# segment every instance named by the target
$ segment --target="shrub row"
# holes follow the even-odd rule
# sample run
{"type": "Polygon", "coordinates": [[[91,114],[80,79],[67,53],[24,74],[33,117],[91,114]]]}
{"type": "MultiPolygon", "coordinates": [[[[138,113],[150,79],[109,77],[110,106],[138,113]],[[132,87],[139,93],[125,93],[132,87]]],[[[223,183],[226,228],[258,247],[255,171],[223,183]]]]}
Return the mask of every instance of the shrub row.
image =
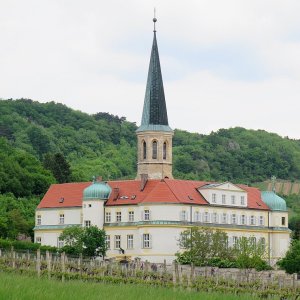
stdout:
{"type": "Polygon", "coordinates": [[[0,239],[0,249],[9,249],[12,247],[17,250],[24,250],[35,251],[38,249],[40,249],[42,251],[47,251],[47,250],[51,252],[57,252],[58,249],[56,247],[46,246],[42,246],[39,244],[26,241],[20,241],[4,239],[0,239]]]}

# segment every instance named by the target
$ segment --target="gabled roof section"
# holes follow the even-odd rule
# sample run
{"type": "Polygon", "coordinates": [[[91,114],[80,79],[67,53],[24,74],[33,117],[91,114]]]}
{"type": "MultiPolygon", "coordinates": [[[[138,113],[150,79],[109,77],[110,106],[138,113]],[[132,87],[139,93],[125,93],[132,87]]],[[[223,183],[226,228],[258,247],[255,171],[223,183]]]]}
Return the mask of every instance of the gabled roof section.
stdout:
{"type": "Polygon", "coordinates": [[[72,183],[56,184],[52,184],[48,190],[39,204],[37,208],[49,208],[70,207],[82,207],[83,190],[87,187],[91,185],[91,182],[85,182],[83,183],[72,183]]]}
{"type": "MultiPolygon", "coordinates": [[[[108,181],[108,185],[112,188],[112,192],[105,205],[108,206],[133,205],[151,203],[156,203],[210,205],[197,190],[210,182],[183,180],[163,179],[165,180],[148,180],[143,192],[140,188],[141,184],[141,180],[108,181]]],[[[57,208],[78,207],[82,207],[83,190],[87,187],[91,185],[91,182],[77,183],[52,184],[38,206],[39,209],[44,208],[57,208]],[[59,200],[63,198],[63,203],[59,200]]],[[[247,208],[254,209],[269,210],[269,208],[262,200],[261,193],[259,189],[242,185],[236,185],[248,193],[248,204],[247,208]]]]}
{"type": "Polygon", "coordinates": [[[172,131],[168,124],[168,119],[165,98],[162,76],[157,43],[156,35],[156,31],[154,29],[154,34],[150,60],[146,90],[145,94],[143,111],[141,125],[137,130],[137,132],[142,131],[172,131]]]}
{"type": "Polygon", "coordinates": [[[227,181],[228,182],[218,183],[212,183],[206,184],[200,187],[199,189],[224,189],[234,191],[244,192],[244,190],[239,186],[227,181]]]}

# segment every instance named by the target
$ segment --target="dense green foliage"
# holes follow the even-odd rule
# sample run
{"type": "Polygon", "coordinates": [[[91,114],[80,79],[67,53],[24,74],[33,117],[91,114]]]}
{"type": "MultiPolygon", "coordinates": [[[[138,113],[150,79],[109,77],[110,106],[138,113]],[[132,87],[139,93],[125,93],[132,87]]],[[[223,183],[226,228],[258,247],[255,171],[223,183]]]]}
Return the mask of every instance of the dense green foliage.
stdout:
{"type": "Polygon", "coordinates": [[[16,198],[13,194],[9,194],[1,195],[0,193],[0,238],[16,239],[20,233],[26,236],[33,236],[34,218],[35,213],[35,209],[38,204],[40,199],[36,197],[26,198],[16,198]]]}
{"type": "MultiPolygon", "coordinates": [[[[106,180],[136,178],[136,138],[135,131],[138,127],[124,118],[101,112],[91,115],[70,109],[64,105],[51,102],[43,104],[32,100],[22,99],[18,100],[0,100],[0,194],[12,193],[15,197],[13,203],[22,203],[27,201],[18,198],[27,197],[31,211],[26,215],[23,210],[22,204],[0,207],[0,236],[14,238],[18,233],[32,234],[28,228],[33,225],[33,210],[38,201],[34,197],[44,194],[51,183],[57,182],[82,181],[89,181],[95,175],[100,175],[106,180]],[[12,218],[21,222],[12,232],[8,232],[7,223],[12,218]]],[[[279,178],[291,180],[300,179],[300,141],[286,138],[260,130],[256,131],[239,128],[221,129],[208,135],[203,135],[179,130],[175,130],[173,142],[173,173],[176,178],[221,181],[229,180],[236,183],[244,183],[249,184],[269,178],[272,174],[279,178]]],[[[298,210],[294,216],[293,222],[300,214],[298,210]]]]}
{"type": "MultiPolygon", "coordinates": [[[[127,121],[124,117],[120,118],[106,113],[98,113],[94,115],[90,115],[70,109],[64,105],[51,102],[43,104],[29,100],[23,99],[19,100],[0,100],[0,135],[9,140],[14,148],[22,149],[42,160],[44,159],[47,153],[61,153],[70,164],[72,173],[71,180],[76,181],[86,181],[96,174],[102,175],[105,179],[134,178],[136,174],[136,125],[127,121]]],[[[249,183],[264,180],[274,174],[278,178],[291,180],[300,178],[300,141],[285,138],[260,130],[248,130],[241,128],[232,128],[230,129],[221,129],[206,136],[199,134],[176,130],[173,141],[174,165],[174,176],[180,178],[217,180],[249,183]]]]}
{"type": "Polygon", "coordinates": [[[40,161],[32,155],[20,149],[16,149],[4,138],[0,138],[0,193],[12,193],[17,196],[29,196],[42,194],[46,191],[50,184],[54,182],[54,179],[50,172],[44,169],[40,161]]]}
{"type": "Polygon", "coordinates": [[[97,226],[83,227],[79,227],[75,226],[71,227],[65,229],[60,236],[60,240],[64,241],[65,245],[61,250],[69,254],[73,254],[77,255],[82,254],[89,257],[100,256],[104,257],[106,252],[105,237],[105,230],[100,230],[97,226]]]}
{"type": "Polygon", "coordinates": [[[247,269],[254,268],[258,270],[267,270],[271,268],[264,259],[267,253],[265,246],[261,240],[257,241],[251,237],[248,238],[244,237],[240,238],[231,246],[229,246],[227,233],[219,230],[213,230],[209,228],[204,228],[194,227],[181,233],[179,241],[180,246],[184,251],[176,254],[178,262],[182,264],[190,264],[192,263],[197,266],[213,266],[223,268],[230,268],[234,267],[238,268],[247,269]]]}
{"type": "Polygon", "coordinates": [[[296,240],[291,244],[290,248],[286,254],[286,256],[279,261],[278,264],[281,268],[283,268],[286,272],[291,274],[296,273],[300,273],[300,240],[296,240]]]}

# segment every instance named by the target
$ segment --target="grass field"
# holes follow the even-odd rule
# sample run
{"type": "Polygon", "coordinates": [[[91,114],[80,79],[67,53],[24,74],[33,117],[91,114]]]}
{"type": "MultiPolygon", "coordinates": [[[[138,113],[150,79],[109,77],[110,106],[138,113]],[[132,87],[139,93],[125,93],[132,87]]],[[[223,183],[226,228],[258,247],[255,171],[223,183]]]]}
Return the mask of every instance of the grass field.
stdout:
{"type": "Polygon", "coordinates": [[[240,296],[211,293],[193,292],[176,290],[165,288],[148,287],[140,285],[117,285],[97,283],[91,283],[79,281],[71,281],[63,283],[55,280],[41,279],[24,275],[10,274],[0,272],[0,300],[46,300],[53,299],[58,300],[62,299],[67,300],[86,299],[90,300],[97,299],[120,300],[124,299],[128,300],[135,299],[151,300],[168,299],[184,299],[191,300],[195,299],[212,300],[218,299],[227,300],[237,300],[256,299],[252,296],[240,296]]]}

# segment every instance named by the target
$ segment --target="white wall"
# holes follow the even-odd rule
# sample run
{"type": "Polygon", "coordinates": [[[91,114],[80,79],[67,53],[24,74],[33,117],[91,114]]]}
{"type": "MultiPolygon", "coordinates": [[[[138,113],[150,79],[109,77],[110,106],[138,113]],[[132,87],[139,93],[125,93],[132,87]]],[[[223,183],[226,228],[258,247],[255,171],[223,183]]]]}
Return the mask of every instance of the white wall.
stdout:
{"type": "Polygon", "coordinates": [[[60,214],[64,214],[64,224],[81,224],[81,214],[82,210],[81,207],[75,208],[67,208],[49,209],[43,208],[45,209],[40,209],[36,210],[36,221],[37,219],[37,215],[41,215],[41,225],[59,225],[59,216],[60,214]]]}

